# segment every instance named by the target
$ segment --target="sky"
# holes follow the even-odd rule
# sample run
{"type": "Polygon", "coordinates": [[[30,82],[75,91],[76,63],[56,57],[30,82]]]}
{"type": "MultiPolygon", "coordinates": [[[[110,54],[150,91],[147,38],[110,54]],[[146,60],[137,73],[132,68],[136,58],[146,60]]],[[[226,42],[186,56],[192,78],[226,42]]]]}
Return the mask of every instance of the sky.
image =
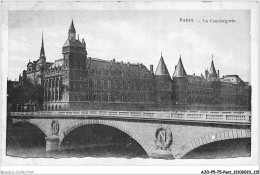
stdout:
{"type": "Polygon", "coordinates": [[[33,61],[38,59],[40,54],[42,31],[43,31],[44,44],[46,57],[48,62],[52,62],[63,57],[62,52],[62,47],[68,36],[68,31],[72,18],[80,41],[83,37],[86,43],[88,55],[90,57],[108,60],[113,60],[134,63],[142,63],[149,69],[151,63],[154,67],[154,72],[160,60],[161,52],[171,77],[180,56],[180,54],[187,74],[204,75],[206,69],[210,67],[212,56],[215,64],[215,68],[220,71],[220,76],[237,74],[245,81],[250,82],[250,61],[251,57],[250,40],[250,11],[246,10],[230,10],[202,11],[146,10],[131,10],[125,11],[115,10],[111,11],[107,10],[62,11],[30,10],[25,10],[21,11],[9,11],[8,22],[9,53],[8,58],[8,78],[13,80],[18,79],[19,75],[26,67],[29,60],[33,61]],[[237,22],[231,23],[206,23],[202,20],[208,20],[212,19],[217,20],[221,19],[226,20],[234,19],[237,22]],[[196,22],[180,22],[180,18],[192,19],[196,22]]]}

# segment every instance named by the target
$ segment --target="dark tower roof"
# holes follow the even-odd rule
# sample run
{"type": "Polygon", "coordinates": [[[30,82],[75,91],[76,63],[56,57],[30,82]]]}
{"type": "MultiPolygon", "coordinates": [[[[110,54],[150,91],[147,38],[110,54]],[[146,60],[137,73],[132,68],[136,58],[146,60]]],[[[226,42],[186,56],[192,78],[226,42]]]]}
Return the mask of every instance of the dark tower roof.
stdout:
{"type": "Polygon", "coordinates": [[[180,77],[187,76],[186,72],[182,63],[181,56],[180,56],[177,66],[175,68],[174,75],[173,73],[173,78],[176,77],[180,77]]]}
{"type": "Polygon", "coordinates": [[[161,57],[158,65],[155,72],[155,75],[165,75],[170,76],[167,68],[163,58],[161,53],[161,57]]]}
{"type": "Polygon", "coordinates": [[[77,33],[76,32],[74,25],[73,20],[72,21],[69,29],[69,32],[77,33]]]}
{"type": "Polygon", "coordinates": [[[211,66],[209,72],[208,79],[217,79],[218,77],[218,75],[217,75],[213,60],[213,56],[212,54],[212,59],[211,66]]]}
{"type": "Polygon", "coordinates": [[[68,39],[71,40],[76,40],[76,31],[74,25],[73,20],[72,20],[68,33],[68,39]]]}
{"type": "Polygon", "coordinates": [[[43,35],[43,31],[42,33],[42,43],[41,47],[40,56],[45,56],[44,46],[43,35]]]}

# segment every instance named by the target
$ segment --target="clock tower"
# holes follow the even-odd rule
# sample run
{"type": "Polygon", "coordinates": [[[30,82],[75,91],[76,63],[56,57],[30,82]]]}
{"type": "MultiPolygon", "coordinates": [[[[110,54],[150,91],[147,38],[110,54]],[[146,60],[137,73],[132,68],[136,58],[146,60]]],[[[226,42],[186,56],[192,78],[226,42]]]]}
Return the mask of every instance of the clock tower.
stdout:
{"type": "Polygon", "coordinates": [[[63,60],[63,79],[64,95],[63,99],[68,102],[74,101],[78,101],[78,98],[80,94],[80,88],[83,83],[84,85],[83,79],[85,78],[83,78],[86,74],[86,62],[87,56],[86,45],[84,40],[83,38],[81,42],[78,37],[78,39],[76,39],[76,31],[74,25],[73,20],[72,20],[68,33],[68,37],[62,48],[63,60]]]}

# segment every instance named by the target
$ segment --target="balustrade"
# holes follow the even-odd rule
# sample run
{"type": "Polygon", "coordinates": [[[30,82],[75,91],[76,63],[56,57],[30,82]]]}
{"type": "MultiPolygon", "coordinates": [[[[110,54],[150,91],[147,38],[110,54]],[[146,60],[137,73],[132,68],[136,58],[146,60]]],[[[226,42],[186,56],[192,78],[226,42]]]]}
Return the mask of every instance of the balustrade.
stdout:
{"type": "Polygon", "coordinates": [[[231,114],[227,114],[219,112],[218,114],[214,112],[205,113],[175,112],[167,112],[145,111],[116,111],[94,110],[90,110],[88,111],[50,111],[28,112],[10,112],[11,116],[37,116],[35,117],[44,116],[64,116],[68,117],[72,115],[82,116],[87,117],[85,116],[95,117],[93,116],[102,117],[120,117],[124,118],[124,117],[136,119],[142,118],[149,119],[158,119],[158,120],[162,119],[183,120],[192,121],[211,122],[234,123],[246,123],[250,124],[251,122],[251,114],[247,113],[241,114],[235,114],[231,112],[231,114]]]}

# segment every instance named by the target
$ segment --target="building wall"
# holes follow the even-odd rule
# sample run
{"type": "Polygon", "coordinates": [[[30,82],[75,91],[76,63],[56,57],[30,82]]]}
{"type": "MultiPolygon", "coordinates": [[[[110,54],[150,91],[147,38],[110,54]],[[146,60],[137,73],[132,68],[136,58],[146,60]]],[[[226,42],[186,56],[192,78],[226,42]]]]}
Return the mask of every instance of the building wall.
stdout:
{"type": "Polygon", "coordinates": [[[250,110],[251,102],[250,90],[250,86],[246,85],[241,85],[230,83],[218,81],[207,81],[203,78],[197,77],[187,76],[185,77],[177,77],[173,78],[173,82],[175,103],[176,104],[175,108],[181,110],[250,110]]]}

